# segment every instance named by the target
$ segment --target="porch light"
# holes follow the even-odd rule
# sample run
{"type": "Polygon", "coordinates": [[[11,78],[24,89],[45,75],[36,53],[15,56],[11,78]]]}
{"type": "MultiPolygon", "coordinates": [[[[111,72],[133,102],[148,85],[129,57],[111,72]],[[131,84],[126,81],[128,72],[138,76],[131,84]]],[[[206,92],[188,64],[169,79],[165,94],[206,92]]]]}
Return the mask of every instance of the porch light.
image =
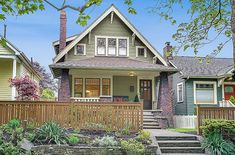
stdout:
{"type": "Polygon", "coordinates": [[[131,76],[135,76],[135,73],[133,72],[129,72],[128,75],[131,76]]]}

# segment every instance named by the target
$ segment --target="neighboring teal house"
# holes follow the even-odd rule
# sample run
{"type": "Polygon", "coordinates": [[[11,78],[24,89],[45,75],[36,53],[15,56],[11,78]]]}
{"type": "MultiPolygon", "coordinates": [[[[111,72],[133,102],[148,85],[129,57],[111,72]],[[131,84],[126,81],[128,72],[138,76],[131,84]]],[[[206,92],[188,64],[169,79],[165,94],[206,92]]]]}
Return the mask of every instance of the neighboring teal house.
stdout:
{"type": "Polygon", "coordinates": [[[235,96],[235,83],[233,71],[234,71],[233,66],[233,58],[214,58],[208,61],[208,60],[204,58],[199,58],[203,61],[199,61],[196,57],[180,56],[176,56],[170,58],[169,62],[181,72],[174,74],[172,79],[173,87],[174,98],[173,98],[175,110],[175,115],[195,115],[195,109],[196,105],[207,106],[233,106],[229,100],[231,96],[235,96]]]}

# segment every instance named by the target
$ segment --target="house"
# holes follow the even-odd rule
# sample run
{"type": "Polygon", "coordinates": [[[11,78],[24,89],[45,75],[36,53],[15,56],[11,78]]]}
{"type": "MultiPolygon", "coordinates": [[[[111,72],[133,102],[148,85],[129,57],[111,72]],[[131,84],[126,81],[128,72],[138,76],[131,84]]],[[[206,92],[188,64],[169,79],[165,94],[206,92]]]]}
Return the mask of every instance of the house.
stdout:
{"type": "Polygon", "coordinates": [[[235,80],[233,70],[234,72],[233,62],[233,58],[213,58],[209,59],[203,58],[198,58],[186,56],[175,56],[169,60],[171,64],[177,68],[179,72],[174,74],[172,78],[172,82],[174,95],[174,99],[175,115],[192,115],[196,114],[195,109],[196,105],[205,106],[224,106],[222,103],[229,104],[225,106],[233,106],[229,101],[230,97],[233,96],[235,97],[235,80]]]}
{"type": "Polygon", "coordinates": [[[177,72],[176,68],[172,67],[150,43],[127,19],[113,4],[98,18],[82,32],[78,35],[66,38],[66,16],[65,11],[62,11],[60,17],[60,40],[53,42],[56,55],[50,68],[55,78],[59,78],[61,82],[60,85],[58,97],[59,101],[68,101],[72,99],[76,101],[91,102],[113,102],[134,101],[137,94],[137,96],[144,101],[144,109],[147,110],[162,109],[166,115],[171,116],[172,114],[172,104],[169,99],[169,90],[168,75],[177,72]]]}
{"type": "Polygon", "coordinates": [[[21,77],[28,76],[37,83],[39,84],[41,77],[36,71],[33,67],[30,61],[23,52],[22,52],[17,48],[9,41],[5,38],[1,36],[0,35],[1,40],[6,40],[1,44],[0,45],[0,100],[15,100],[16,95],[16,91],[14,87],[10,87],[9,79],[17,77],[21,77]]]}

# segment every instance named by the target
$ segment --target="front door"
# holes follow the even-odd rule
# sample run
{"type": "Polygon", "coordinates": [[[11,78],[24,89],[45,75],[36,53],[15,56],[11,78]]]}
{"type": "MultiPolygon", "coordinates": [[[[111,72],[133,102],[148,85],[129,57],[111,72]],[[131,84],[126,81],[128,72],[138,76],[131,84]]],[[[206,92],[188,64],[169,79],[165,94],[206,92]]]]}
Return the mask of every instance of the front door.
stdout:
{"type": "Polygon", "coordinates": [[[229,100],[231,96],[234,96],[235,98],[235,85],[224,85],[224,94],[225,100],[229,100]]]}
{"type": "Polygon", "coordinates": [[[140,99],[143,99],[144,107],[145,110],[151,110],[152,108],[152,80],[140,80],[140,99]]]}

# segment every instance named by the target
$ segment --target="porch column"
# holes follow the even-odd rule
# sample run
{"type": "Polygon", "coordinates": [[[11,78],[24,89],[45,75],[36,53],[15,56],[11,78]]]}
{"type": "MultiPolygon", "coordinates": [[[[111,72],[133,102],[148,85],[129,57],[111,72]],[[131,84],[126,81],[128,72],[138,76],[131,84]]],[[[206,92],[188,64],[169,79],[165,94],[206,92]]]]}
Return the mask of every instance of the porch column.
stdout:
{"type": "MultiPolygon", "coordinates": [[[[12,74],[12,78],[15,78],[16,76],[16,67],[17,63],[16,59],[13,59],[13,65],[12,74]]],[[[12,100],[15,100],[16,94],[16,88],[14,87],[12,87],[12,100]]]]}
{"type": "Polygon", "coordinates": [[[58,98],[59,101],[70,101],[70,89],[69,74],[69,69],[62,69],[61,80],[60,78],[60,83],[58,98]]]}
{"type": "Polygon", "coordinates": [[[173,125],[173,110],[172,95],[172,91],[170,89],[168,75],[169,74],[165,72],[161,72],[163,73],[160,73],[160,81],[159,92],[158,105],[158,109],[161,109],[162,111],[162,115],[166,117],[168,122],[168,126],[172,127],[173,125]]]}

